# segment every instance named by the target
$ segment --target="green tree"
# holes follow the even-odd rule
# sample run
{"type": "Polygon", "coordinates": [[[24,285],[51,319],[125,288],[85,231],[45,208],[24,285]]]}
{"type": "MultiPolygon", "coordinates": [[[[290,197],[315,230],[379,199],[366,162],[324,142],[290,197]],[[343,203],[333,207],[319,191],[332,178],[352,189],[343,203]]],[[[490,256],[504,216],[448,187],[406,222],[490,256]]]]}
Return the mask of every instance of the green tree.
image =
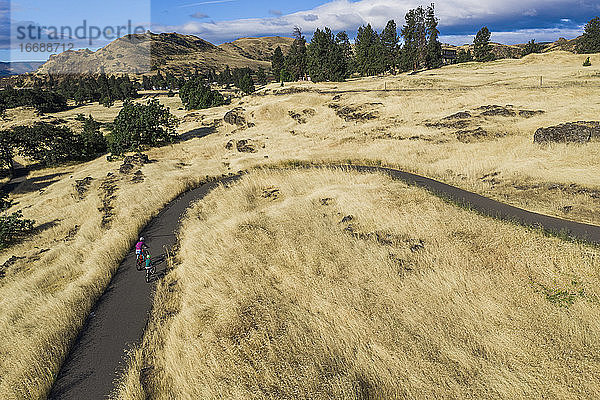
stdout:
{"type": "Polygon", "coordinates": [[[377,33],[372,28],[370,24],[359,27],[355,43],[355,64],[358,72],[362,75],[372,76],[384,72],[385,67],[383,46],[377,33]]]}
{"type": "Polygon", "coordinates": [[[244,92],[246,94],[250,94],[254,92],[255,90],[254,82],[253,81],[250,72],[245,72],[242,76],[237,83],[238,88],[244,92]]]}
{"type": "Polygon", "coordinates": [[[180,90],[179,93],[181,99],[186,109],[202,109],[220,106],[226,103],[221,93],[215,90],[211,90],[207,83],[202,78],[198,76],[187,81],[180,90]]]}
{"type": "Polygon", "coordinates": [[[257,82],[259,85],[265,85],[267,82],[267,77],[263,68],[259,67],[256,72],[256,76],[257,82]]]}
{"type": "Polygon", "coordinates": [[[583,54],[600,53],[600,17],[595,17],[586,24],[584,29],[584,33],[579,42],[577,48],[577,52],[583,54]]]}
{"type": "Polygon", "coordinates": [[[15,144],[19,149],[19,153],[25,157],[38,162],[44,165],[55,165],[67,161],[80,159],[80,142],[77,136],[68,127],[58,126],[44,122],[38,122],[30,126],[17,126],[12,129],[15,140],[15,144]]]}
{"type": "Polygon", "coordinates": [[[9,170],[12,174],[14,170],[13,161],[15,154],[18,145],[13,131],[9,130],[0,130],[0,166],[9,170]]]}
{"type": "Polygon", "coordinates": [[[437,28],[439,22],[435,15],[434,4],[431,4],[427,9],[426,13],[425,24],[428,37],[425,58],[425,66],[430,69],[441,67],[443,63],[442,56],[442,46],[439,40],[439,31],[437,28]]]}
{"type": "Polygon", "coordinates": [[[285,66],[288,72],[291,74],[292,80],[296,81],[305,76],[306,72],[307,56],[306,41],[299,27],[295,27],[293,35],[294,37],[294,41],[291,46],[285,59],[285,66]]]}
{"type": "Polygon", "coordinates": [[[386,71],[390,71],[395,74],[397,65],[398,64],[399,48],[398,44],[399,42],[399,37],[397,33],[397,26],[394,20],[389,20],[386,25],[380,36],[382,45],[384,50],[384,67],[386,71]]]}
{"type": "Polygon", "coordinates": [[[349,41],[345,32],[339,34],[335,37],[329,28],[325,27],[323,31],[319,29],[316,30],[308,47],[308,70],[312,81],[316,82],[325,81],[344,81],[348,74],[349,53],[348,52],[349,41]]]}
{"type": "Polygon", "coordinates": [[[4,213],[0,214],[0,247],[3,248],[32,233],[34,229],[35,221],[33,220],[23,218],[22,211],[17,211],[10,214],[4,213]]]}
{"type": "Polygon", "coordinates": [[[415,9],[409,10],[405,16],[406,22],[401,31],[404,41],[404,45],[402,50],[401,59],[402,69],[415,71],[421,68],[425,65],[426,54],[425,50],[427,46],[427,31],[425,23],[426,15],[424,8],[420,6],[415,9]]]}
{"type": "Polygon", "coordinates": [[[177,124],[177,120],[166,107],[158,102],[158,100],[151,100],[146,104],[137,104],[127,100],[112,125],[112,131],[108,138],[110,151],[114,154],[122,154],[127,151],[140,150],[146,146],[156,146],[172,142],[176,136],[175,128],[177,124]]]}
{"type": "Polygon", "coordinates": [[[272,59],[272,69],[275,76],[279,81],[281,76],[281,71],[283,70],[285,63],[285,59],[282,51],[280,46],[278,46],[275,50],[272,59]]]}
{"type": "Polygon", "coordinates": [[[469,62],[473,61],[473,57],[470,49],[465,50],[461,48],[457,52],[457,63],[462,63],[469,62]]]}
{"type": "Polygon", "coordinates": [[[106,153],[108,146],[106,139],[100,131],[100,124],[94,120],[91,115],[84,121],[84,125],[81,133],[79,137],[80,157],[83,160],[90,160],[99,155],[106,153]]]}
{"type": "Polygon", "coordinates": [[[590,57],[587,57],[583,64],[584,67],[588,67],[592,65],[591,60],[590,62],[590,57]]]}
{"type": "Polygon", "coordinates": [[[474,40],[474,57],[476,61],[480,62],[484,62],[493,61],[495,58],[491,48],[490,41],[491,33],[487,27],[483,27],[477,34],[474,40]]]}
{"type": "Polygon", "coordinates": [[[535,39],[531,39],[525,46],[522,51],[522,55],[523,57],[530,54],[537,53],[541,53],[543,49],[543,46],[535,42],[535,39]]]}

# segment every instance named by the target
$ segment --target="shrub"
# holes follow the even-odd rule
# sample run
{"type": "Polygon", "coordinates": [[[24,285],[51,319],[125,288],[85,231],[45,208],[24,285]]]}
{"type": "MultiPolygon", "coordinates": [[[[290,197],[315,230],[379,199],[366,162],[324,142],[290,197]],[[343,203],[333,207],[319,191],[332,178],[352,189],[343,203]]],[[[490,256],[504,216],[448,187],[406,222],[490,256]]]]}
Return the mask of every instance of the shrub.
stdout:
{"type": "Polygon", "coordinates": [[[592,65],[590,59],[590,57],[586,57],[588,58],[584,61],[583,66],[586,67],[590,66],[592,65]]]}
{"type": "Polygon", "coordinates": [[[137,151],[141,150],[143,146],[156,146],[172,142],[176,137],[175,128],[177,124],[177,120],[166,107],[158,102],[158,100],[151,100],[146,104],[136,104],[128,100],[125,102],[123,107],[114,121],[111,128],[112,131],[108,138],[108,146],[110,151],[114,154],[122,154],[127,151],[137,151]]]}
{"type": "Polygon", "coordinates": [[[0,248],[6,247],[15,241],[24,237],[33,232],[35,221],[28,219],[23,219],[21,210],[10,214],[0,215],[0,248]]]}
{"type": "Polygon", "coordinates": [[[207,83],[201,77],[195,77],[186,82],[180,90],[179,95],[186,109],[201,109],[225,105],[225,100],[219,92],[211,90],[207,83]]]}

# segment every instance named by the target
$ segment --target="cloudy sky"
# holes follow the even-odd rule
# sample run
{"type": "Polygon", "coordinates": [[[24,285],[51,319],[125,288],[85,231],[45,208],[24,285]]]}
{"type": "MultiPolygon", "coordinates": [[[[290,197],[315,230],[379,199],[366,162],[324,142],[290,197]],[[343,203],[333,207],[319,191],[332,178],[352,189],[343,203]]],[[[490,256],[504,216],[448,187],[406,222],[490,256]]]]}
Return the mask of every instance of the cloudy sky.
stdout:
{"type": "MultiPolygon", "coordinates": [[[[426,6],[432,0],[298,0],[294,1],[268,0],[78,0],[0,0],[0,60],[46,60],[50,53],[28,51],[27,43],[48,40],[28,37],[20,41],[15,39],[18,34],[15,28],[33,25],[37,27],[68,26],[74,30],[85,23],[89,31],[91,26],[113,34],[109,28],[128,25],[158,32],[177,32],[196,35],[217,44],[243,37],[280,35],[289,37],[295,26],[300,27],[309,39],[316,28],[329,27],[335,32],[345,30],[353,39],[359,26],[369,23],[380,32],[389,19],[394,19],[401,28],[407,11],[420,5],[426,6]]],[[[581,34],[585,23],[600,13],[600,0],[440,0],[435,3],[443,43],[467,44],[482,26],[488,26],[492,32],[492,41],[509,44],[525,42],[533,38],[539,41],[554,41],[560,37],[573,38],[581,34]]],[[[94,51],[111,41],[103,36],[93,41],[66,39],[61,43],[74,43],[75,49],[88,47],[94,51]]]]}
{"type": "MultiPolygon", "coordinates": [[[[198,35],[212,42],[219,43],[246,36],[289,35],[294,26],[299,26],[309,36],[317,28],[328,26],[335,31],[346,30],[352,38],[359,26],[370,22],[379,31],[389,19],[395,19],[400,27],[407,11],[419,5],[427,5],[430,1],[400,0],[336,0],[332,1],[300,0],[288,2],[265,0],[244,1],[240,0],[175,0],[155,0],[152,4],[152,15],[153,31],[175,31],[198,35]]],[[[523,42],[533,38],[539,41],[552,41],[561,37],[572,38],[580,34],[586,21],[600,14],[600,0],[444,0],[435,2],[437,14],[440,20],[440,29],[445,42],[459,44],[472,41],[472,36],[482,26],[487,25],[494,32],[492,40],[509,44],[523,42]]]]}

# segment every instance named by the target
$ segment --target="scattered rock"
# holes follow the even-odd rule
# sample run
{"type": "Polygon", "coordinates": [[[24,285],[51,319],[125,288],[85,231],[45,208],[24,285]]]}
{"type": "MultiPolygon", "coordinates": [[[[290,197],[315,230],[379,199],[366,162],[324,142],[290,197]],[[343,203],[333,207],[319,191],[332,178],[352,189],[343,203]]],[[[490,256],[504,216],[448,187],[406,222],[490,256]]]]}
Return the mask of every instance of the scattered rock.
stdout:
{"type": "Polygon", "coordinates": [[[303,124],[307,122],[307,117],[311,117],[315,115],[316,115],[316,111],[314,109],[306,108],[308,109],[304,109],[301,113],[298,113],[293,111],[289,111],[288,113],[291,118],[295,120],[300,124],[303,124]]]}
{"type": "Polygon", "coordinates": [[[145,177],[142,171],[140,170],[139,170],[134,173],[132,178],[131,181],[133,183],[140,183],[144,181],[145,179],[145,177]]]}
{"type": "Polygon", "coordinates": [[[565,143],[586,143],[596,139],[600,139],[600,122],[596,121],[578,121],[545,128],[540,128],[535,132],[534,139],[534,143],[548,143],[552,142],[565,143]]]}
{"type": "Polygon", "coordinates": [[[269,188],[264,189],[262,195],[263,198],[269,198],[274,200],[278,198],[279,198],[280,192],[281,191],[277,188],[273,187],[269,187],[269,188]]]}
{"type": "Polygon", "coordinates": [[[79,225],[75,225],[72,229],[70,229],[66,236],[64,240],[66,242],[73,240],[73,239],[78,232],[80,228],[80,226],[79,225]]]}
{"type": "Polygon", "coordinates": [[[114,215],[113,210],[114,210],[113,203],[116,197],[114,194],[117,190],[116,181],[116,177],[110,172],[105,179],[101,183],[99,187],[100,191],[99,192],[101,199],[102,206],[97,209],[102,213],[102,217],[101,226],[104,228],[108,228],[112,219],[114,215]]]}
{"type": "Polygon", "coordinates": [[[20,260],[25,259],[25,257],[21,257],[15,256],[13,255],[5,262],[1,265],[0,266],[0,278],[3,278],[6,274],[6,270],[20,260]]]}
{"type": "Polygon", "coordinates": [[[343,218],[340,223],[347,223],[353,220],[355,218],[351,215],[348,215],[344,217],[343,218]]]}
{"type": "Polygon", "coordinates": [[[508,107],[504,107],[495,105],[491,106],[484,106],[479,108],[486,111],[481,112],[481,116],[495,116],[510,117],[514,117],[518,114],[515,111],[508,107]]]}
{"type": "Polygon", "coordinates": [[[543,114],[546,112],[542,110],[519,110],[518,112],[519,116],[525,118],[529,118],[533,117],[537,115],[543,114]]]}
{"type": "Polygon", "coordinates": [[[150,163],[149,157],[143,153],[137,153],[130,156],[125,156],[123,160],[122,164],[119,169],[119,172],[123,174],[127,174],[133,171],[136,166],[142,166],[146,164],[150,163]]]}
{"type": "Polygon", "coordinates": [[[84,199],[87,192],[91,183],[93,180],[93,178],[88,176],[89,177],[84,178],[80,180],[76,180],[74,185],[77,195],[80,200],[84,199]]]}
{"type": "Polygon", "coordinates": [[[562,212],[566,214],[571,212],[573,210],[573,206],[571,205],[566,206],[562,207],[562,212]]]}
{"type": "Polygon", "coordinates": [[[337,101],[341,99],[341,95],[339,94],[337,95],[335,95],[332,99],[332,101],[337,101]]]}
{"type": "Polygon", "coordinates": [[[231,150],[234,148],[239,152],[255,153],[258,152],[257,146],[253,141],[249,139],[245,139],[239,140],[231,139],[233,140],[228,141],[224,148],[231,150]]]}
{"type": "Polygon", "coordinates": [[[472,117],[472,115],[470,112],[466,111],[462,111],[443,118],[442,120],[452,120],[463,119],[467,119],[472,117]]]}
{"type": "Polygon", "coordinates": [[[321,199],[320,200],[320,204],[326,206],[330,205],[333,200],[332,198],[323,198],[321,199]]]}
{"type": "Polygon", "coordinates": [[[360,122],[376,119],[379,115],[377,111],[367,111],[363,110],[359,107],[340,106],[336,104],[329,104],[329,107],[335,110],[337,116],[343,119],[347,122],[355,121],[360,122]]]}
{"type": "Polygon", "coordinates": [[[233,125],[241,126],[245,126],[246,122],[245,118],[243,114],[244,110],[242,107],[236,107],[226,113],[223,119],[226,123],[233,125]]]}
{"type": "Polygon", "coordinates": [[[465,130],[460,130],[454,133],[460,142],[467,143],[480,140],[487,138],[491,136],[487,131],[480,127],[475,129],[465,130]]]}

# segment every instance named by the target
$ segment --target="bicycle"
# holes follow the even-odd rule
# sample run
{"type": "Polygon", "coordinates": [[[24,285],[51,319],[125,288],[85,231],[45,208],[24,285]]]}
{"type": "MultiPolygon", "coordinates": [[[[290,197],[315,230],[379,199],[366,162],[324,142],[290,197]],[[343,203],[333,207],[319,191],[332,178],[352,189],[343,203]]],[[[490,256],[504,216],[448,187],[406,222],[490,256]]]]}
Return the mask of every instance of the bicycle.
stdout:
{"type": "Polygon", "coordinates": [[[147,253],[146,256],[145,268],[146,272],[146,283],[150,283],[151,281],[152,276],[154,275],[156,271],[156,267],[154,265],[151,260],[151,257],[149,253],[147,253]]]}

